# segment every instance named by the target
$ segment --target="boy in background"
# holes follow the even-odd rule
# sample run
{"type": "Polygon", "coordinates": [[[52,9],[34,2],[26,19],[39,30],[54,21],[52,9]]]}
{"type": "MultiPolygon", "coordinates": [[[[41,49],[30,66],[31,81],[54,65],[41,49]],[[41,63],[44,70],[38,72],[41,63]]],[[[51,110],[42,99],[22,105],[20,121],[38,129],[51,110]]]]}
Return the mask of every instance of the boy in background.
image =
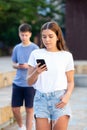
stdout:
{"type": "Polygon", "coordinates": [[[30,25],[26,23],[19,25],[19,36],[21,41],[22,42],[18,44],[14,47],[12,55],[13,67],[13,68],[17,69],[15,79],[14,77],[12,88],[13,86],[12,91],[12,111],[15,118],[19,127],[18,130],[30,130],[32,129],[33,119],[33,100],[35,93],[35,91],[33,87],[29,87],[29,85],[27,83],[26,78],[28,67],[29,67],[27,63],[30,55],[33,50],[38,49],[38,46],[32,42],[31,43],[30,39],[32,35],[32,30],[30,25]],[[21,106],[23,106],[23,102],[25,102],[26,118],[26,126],[23,124],[22,117],[20,110],[21,106]]]}

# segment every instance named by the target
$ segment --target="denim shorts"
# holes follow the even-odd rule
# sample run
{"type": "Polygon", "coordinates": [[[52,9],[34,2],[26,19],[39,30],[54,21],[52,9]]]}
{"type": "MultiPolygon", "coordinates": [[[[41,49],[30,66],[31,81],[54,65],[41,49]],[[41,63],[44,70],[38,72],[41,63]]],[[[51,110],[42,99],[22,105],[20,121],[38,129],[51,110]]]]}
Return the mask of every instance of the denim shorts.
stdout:
{"type": "Polygon", "coordinates": [[[35,89],[32,87],[22,87],[18,86],[15,84],[13,84],[12,94],[12,98],[11,105],[13,107],[18,107],[23,106],[23,103],[25,103],[25,107],[30,108],[34,107],[33,106],[33,102],[35,93],[35,89]]]}
{"type": "Polygon", "coordinates": [[[50,120],[55,120],[59,119],[59,117],[66,115],[71,116],[71,109],[69,105],[69,103],[63,108],[56,108],[56,103],[60,102],[60,97],[64,95],[65,91],[66,90],[61,90],[49,93],[42,93],[37,90],[36,89],[36,93],[34,99],[34,114],[37,119],[37,117],[40,118],[48,118],[50,120]]]}

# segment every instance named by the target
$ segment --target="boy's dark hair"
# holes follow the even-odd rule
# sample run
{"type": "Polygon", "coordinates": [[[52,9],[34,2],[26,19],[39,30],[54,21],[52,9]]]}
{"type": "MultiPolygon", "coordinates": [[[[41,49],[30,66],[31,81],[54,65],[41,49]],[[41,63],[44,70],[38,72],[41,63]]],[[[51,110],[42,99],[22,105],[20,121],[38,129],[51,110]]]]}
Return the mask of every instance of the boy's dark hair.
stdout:
{"type": "Polygon", "coordinates": [[[27,24],[28,23],[24,23],[20,25],[18,29],[20,33],[21,32],[32,32],[32,28],[31,25],[27,24]]]}

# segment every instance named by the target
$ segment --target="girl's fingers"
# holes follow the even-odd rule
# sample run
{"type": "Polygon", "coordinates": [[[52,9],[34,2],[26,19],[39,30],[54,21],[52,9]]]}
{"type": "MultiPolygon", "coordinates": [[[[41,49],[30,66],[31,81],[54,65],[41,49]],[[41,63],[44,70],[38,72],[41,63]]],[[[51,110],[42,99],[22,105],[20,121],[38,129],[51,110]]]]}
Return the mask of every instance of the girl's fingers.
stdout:
{"type": "Polygon", "coordinates": [[[63,108],[66,104],[65,103],[61,101],[60,103],[56,104],[56,108],[63,108]]]}

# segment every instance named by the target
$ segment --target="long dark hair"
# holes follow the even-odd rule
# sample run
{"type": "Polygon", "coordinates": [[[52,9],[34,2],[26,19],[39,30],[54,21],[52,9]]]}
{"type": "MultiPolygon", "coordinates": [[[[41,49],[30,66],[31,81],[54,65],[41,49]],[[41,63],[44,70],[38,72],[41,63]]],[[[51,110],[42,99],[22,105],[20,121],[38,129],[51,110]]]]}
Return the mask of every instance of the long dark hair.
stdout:
{"type": "MultiPolygon", "coordinates": [[[[68,52],[68,49],[65,42],[62,32],[61,28],[59,26],[55,21],[50,21],[52,22],[48,22],[42,25],[41,30],[41,34],[43,30],[49,29],[53,31],[56,35],[58,38],[56,45],[59,51],[60,50],[67,50],[68,52]]],[[[41,41],[41,46],[39,47],[44,48],[45,48],[44,44],[42,43],[42,39],[41,41]]]]}

